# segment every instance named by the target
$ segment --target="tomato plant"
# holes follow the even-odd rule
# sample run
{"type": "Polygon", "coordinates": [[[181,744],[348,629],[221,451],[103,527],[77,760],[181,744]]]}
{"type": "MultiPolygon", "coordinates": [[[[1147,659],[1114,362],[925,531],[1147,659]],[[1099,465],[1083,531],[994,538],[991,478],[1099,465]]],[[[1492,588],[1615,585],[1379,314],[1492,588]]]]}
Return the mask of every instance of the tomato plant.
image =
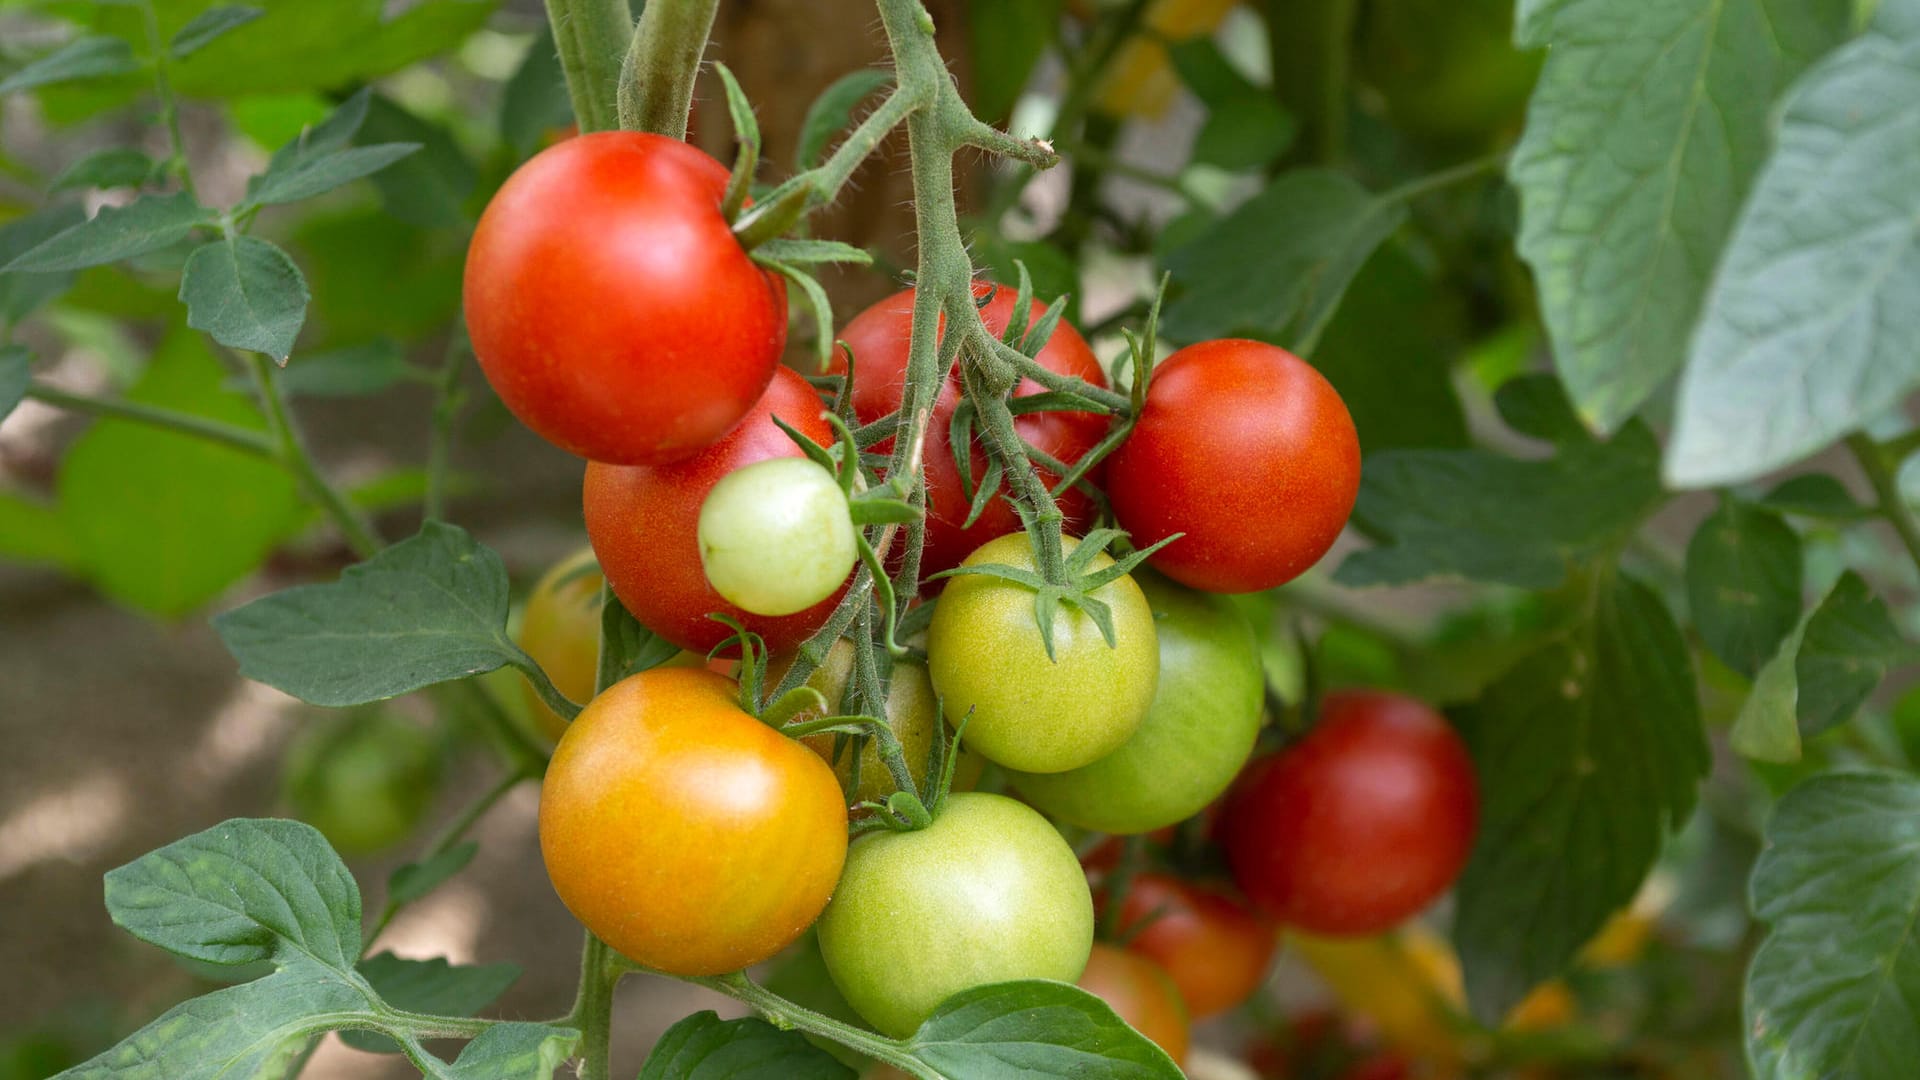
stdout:
{"type": "Polygon", "coordinates": [[[835,985],[854,1009],[882,1033],[909,1035],[948,997],[973,987],[1014,979],[1077,980],[1085,969],[1092,944],[1093,912],[1090,892],[1071,849],[1044,818],[1013,800],[991,794],[955,794],[931,825],[916,832],[873,834],[857,840],[847,855],[847,868],[819,925],[820,947],[835,985]]]}
{"type": "Polygon", "coordinates": [[[499,189],[476,227],[465,266],[464,303],[476,357],[501,398],[525,424],[561,448],[595,461],[628,465],[683,459],[716,441],[751,411],[774,373],[786,336],[785,283],[749,259],[720,210],[729,175],[723,165],[686,144],[646,132],[595,132],[562,141],[529,160],[499,189]]]}
{"type": "Polygon", "coordinates": [[[775,650],[791,649],[817,629],[833,606],[832,596],[794,614],[757,616],[724,600],[713,588],[702,565],[698,534],[701,506],[720,480],[757,461],[801,457],[801,449],[775,424],[775,417],[817,442],[832,442],[831,428],[820,418],[822,404],[803,378],[782,368],[747,417],[720,441],[685,460],[665,465],[620,466],[589,462],[585,474],[583,502],[588,535],[612,590],[646,627],[682,648],[704,653],[720,643],[731,630],[708,616],[718,613],[738,619],[775,650]]]}
{"type": "Polygon", "coordinates": [[[681,975],[714,975],[735,971],[770,957],[800,934],[828,902],[846,856],[844,803],[832,772],[808,750],[740,711],[732,683],[708,671],[661,667],[617,683],[593,699],[562,735],[542,785],[539,842],[548,873],[567,908],[606,943],[641,965],[681,975]]]}
{"type": "Polygon", "coordinates": [[[1223,810],[1218,828],[1237,883],[1250,897],[1284,923],[1320,934],[1364,934],[1388,928],[1424,909],[1451,885],[1469,858],[1480,810],[1473,764],[1457,733],[1429,706],[1404,696],[1380,692],[1340,691],[1325,698],[1317,724],[1299,743],[1249,766],[1223,810]]]}
{"type": "MultiPolygon", "coordinates": [[[[1125,574],[1101,586],[1092,596],[1111,607],[1113,640],[1110,644],[1091,615],[1062,606],[1053,616],[1050,648],[1037,625],[1033,593],[1020,585],[985,575],[962,575],[943,591],[928,630],[929,669],[950,723],[967,722],[967,741],[990,761],[1029,772],[1058,772],[1087,765],[1120,748],[1138,729],[1151,704],[1159,673],[1159,654],[1152,613],[1139,587],[1125,574]]],[[[1035,564],[1027,536],[1023,533],[992,540],[967,557],[962,566],[1007,565],[1027,570],[1035,564]]],[[[1096,569],[1113,563],[1104,554],[1093,561],[1096,569]]]]}

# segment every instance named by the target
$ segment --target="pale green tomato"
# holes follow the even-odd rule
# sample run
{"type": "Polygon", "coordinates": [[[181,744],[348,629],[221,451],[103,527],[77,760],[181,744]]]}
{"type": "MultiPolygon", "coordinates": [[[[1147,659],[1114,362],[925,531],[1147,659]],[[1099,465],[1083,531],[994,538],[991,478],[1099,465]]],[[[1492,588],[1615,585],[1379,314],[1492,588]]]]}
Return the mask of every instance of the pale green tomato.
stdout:
{"type": "MultiPolygon", "coordinates": [[[[1063,602],[1055,610],[1052,630],[1054,653],[1050,659],[1038,628],[1033,589],[983,574],[953,577],[936,603],[928,634],[929,671],[951,725],[970,714],[963,741],[992,762],[1027,772],[1059,772],[1084,766],[1116,750],[1136,732],[1153,699],[1160,665],[1153,615],[1138,585],[1125,574],[1091,592],[1110,608],[1116,641],[1110,646],[1091,616],[1063,602]]],[[[1002,564],[1032,570],[1036,565],[1026,533],[1015,533],[987,542],[969,556],[962,565],[1002,564]]],[[[1103,553],[1091,563],[1095,571],[1113,563],[1103,553]]]]}
{"type": "Polygon", "coordinates": [[[832,980],[848,1003],[878,1031],[896,1037],[910,1036],[945,999],[976,986],[1021,979],[1078,980],[1089,958],[1094,926],[1093,904],[1085,876],[1071,848],[1047,821],[1025,805],[998,795],[969,793],[950,796],[932,825],[914,832],[872,832],[853,843],[835,894],[817,925],[820,948],[832,980]]]}
{"type": "Polygon", "coordinates": [[[833,476],[821,466],[801,457],[765,460],[732,472],[715,484],[702,504],[696,531],[706,579],[723,598],[756,615],[780,616],[798,613],[830,597],[848,577],[859,556],[847,499],[833,476]]]}
{"type": "Polygon", "coordinates": [[[1227,598],[1187,589],[1151,572],[1134,574],[1154,613],[1160,660],[1158,687],[1146,717],[1132,737],[1113,753],[1079,769],[1051,774],[1010,773],[1010,782],[1031,805],[1067,823],[1103,832],[1125,834],[1148,832],[1190,818],[1223,793],[1249,757],[1258,732],[1263,701],[1262,672],[1253,629],[1241,611],[1227,598]]]}

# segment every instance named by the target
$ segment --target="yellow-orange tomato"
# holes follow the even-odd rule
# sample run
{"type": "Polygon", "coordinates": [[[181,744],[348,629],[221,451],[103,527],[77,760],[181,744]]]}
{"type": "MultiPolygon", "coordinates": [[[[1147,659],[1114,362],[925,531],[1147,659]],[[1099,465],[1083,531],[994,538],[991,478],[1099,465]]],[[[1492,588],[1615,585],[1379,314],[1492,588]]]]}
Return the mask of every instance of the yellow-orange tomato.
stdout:
{"type": "Polygon", "coordinates": [[[1151,959],[1107,943],[1095,943],[1078,986],[1106,1002],[1128,1024],[1160,1046],[1177,1064],[1186,1057],[1190,1034],[1187,1010],[1168,974],[1151,959]]]}
{"type": "Polygon", "coordinates": [[[818,756],[740,710],[733,682],[706,670],[664,666],[630,677],[605,690],[580,714],[559,740],[543,783],[539,820],[541,851],[556,892],[575,917],[611,946],[639,964],[677,975],[713,975],[735,971],[768,958],[798,937],[824,909],[847,857],[846,812],[837,780],[818,756]]]}
{"type": "MultiPolygon", "coordinates": [[[[585,702],[592,697],[596,681],[603,578],[590,548],[586,548],[553,566],[536,584],[527,599],[518,636],[519,645],[539,664],[560,692],[575,702],[585,702]]],[[[545,733],[556,740],[567,727],[567,721],[549,708],[524,678],[521,684],[529,713],[545,733]]]]}

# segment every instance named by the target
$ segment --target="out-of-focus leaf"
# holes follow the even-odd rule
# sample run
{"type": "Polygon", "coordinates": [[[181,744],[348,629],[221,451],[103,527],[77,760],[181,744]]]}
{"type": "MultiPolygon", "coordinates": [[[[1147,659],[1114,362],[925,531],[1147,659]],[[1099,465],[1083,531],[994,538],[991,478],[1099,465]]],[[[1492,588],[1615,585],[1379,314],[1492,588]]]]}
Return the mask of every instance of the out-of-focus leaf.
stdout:
{"type": "Polygon", "coordinates": [[[1056,30],[1061,11],[1061,0],[974,0],[969,6],[967,20],[973,112],[991,123],[1003,120],[1009,115],[1056,30]]]}
{"type": "Polygon", "coordinates": [[[1389,244],[1363,266],[1310,359],[1339,392],[1354,421],[1363,451],[1425,447],[1464,447],[1468,441],[1464,413],[1448,370],[1453,332],[1434,285],[1424,270],[1397,244],[1389,244]]]}
{"type": "Polygon", "coordinates": [[[26,65],[0,81],[0,95],[53,84],[120,75],[138,70],[140,66],[127,43],[116,38],[101,36],[86,36],[75,40],[58,50],[26,65]]]}
{"type": "Polygon", "coordinates": [[[103,208],[93,218],[76,224],[48,238],[8,262],[0,271],[6,273],[40,273],[74,270],[130,258],[164,248],[187,238],[196,227],[212,224],[216,214],[198,204],[191,194],[183,191],[167,195],[145,195],[124,206],[103,208]]]}
{"type": "MultiPolygon", "coordinates": [[[[0,266],[4,266],[54,236],[86,220],[84,209],[77,203],[64,203],[48,207],[0,225],[0,266]]],[[[67,290],[74,281],[70,271],[38,272],[0,271],[0,322],[15,323],[67,290]]]]}
{"type": "Polygon", "coordinates": [[[59,192],[73,189],[139,187],[155,176],[158,166],[154,160],[142,151],[126,147],[112,147],[89,154],[63,169],[48,185],[49,192],[59,192]]]}
{"type": "Polygon", "coordinates": [[[551,28],[545,21],[518,67],[503,88],[499,122],[502,138],[519,158],[532,153],[550,133],[573,122],[571,105],[551,28]]]}
{"type": "Polygon", "coordinates": [[[796,169],[803,171],[818,164],[833,139],[851,124],[855,109],[878,89],[891,83],[890,75],[876,67],[848,73],[823,90],[811,104],[802,123],[797,143],[795,161],[796,169]]]}
{"type": "Polygon", "coordinates": [[[1798,534],[1774,512],[1729,498],[1697,529],[1687,548],[1685,570],[1692,622],[1710,650],[1732,669],[1752,678],[1800,620],[1803,555],[1798,534]]]}
{"type": "Polygon", "coordinates": [[[427,228],[458,226],[469,220],[465,204],[477,186],[477,171],[446,128],[419,118],[383,96],[374,95],[355,142],[368,149],[377,144],[413,144],[421,148],[373,174],[373,183],[378,189],[388,212],[401,221],[427,228]]]}
{"type": "Polygon", "coordinates": [[[175,60],[183,60],[227,34],[267,14],[262,8],[243,5],[211,7],[192,19],[173,36],[168,49],[175,60]]]}

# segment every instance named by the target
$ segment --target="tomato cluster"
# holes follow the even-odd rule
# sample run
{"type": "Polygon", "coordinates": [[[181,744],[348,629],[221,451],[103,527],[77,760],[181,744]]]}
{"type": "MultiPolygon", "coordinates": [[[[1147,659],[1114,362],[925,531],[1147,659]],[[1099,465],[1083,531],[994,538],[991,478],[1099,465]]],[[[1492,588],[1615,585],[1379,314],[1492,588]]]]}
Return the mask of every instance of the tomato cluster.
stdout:
{"type": "Polygon", "coordinates": [[[863,517],[874,496],[918,494],[877,468],[902,432],[915,291],[888,297],[847,323],[825,383],[845,395],[841,425],[811,382],[778,363],[785,338],[785,289],[735,238],[723,208],[727,170],[684,143],[612,132],[569,139],[537,155],[506,184],[482,218],[466,271],[466,302],[476,352],[501,399],[538,434],[587,459],[582,503],[591,548],[543,578],[524,609],[520,642],[564,697],[591,701],[570,725],[538,699],[530,710],[557,742],[542,789],[540,843],[556,892],[581,922],[637,964],[684,976],[726,973],[767,959],[815,925],[828,972],[850,1005],[878,1031],[905,1038],[955,992],[1009,979],[1078,980],[1178,1059],[1191,1021],[1234,1009],[1263,983],[1283,925],[1331,934],[1368,933],[1412,916],[1452,883],[1471,844],[1476,806],[1471,765],[1447,723],[1420,703],[1386,694],[1331,694],[1313,731],[1251,764],[1268,700],[1254,626],[1220,594],[1275,588],[1315,564],[1342,531],[1359,487],[1358,437],[1339,395],[1313,368],[1276,345],[1214,340],[1133,364],[1145,392],[1129,410],[1081,333],[1062,319],[1039,344],[1007,331],[1042,326],[1045,304],[982,281],[973,294],[985,331],[1031,351],[989,445],[959,361],[939,378],[920,449],[926,497],[863,517]],[[747,687],[777,684],[843,600],[858,560],[904,568],[902,529],[860,528],[924,510],[919,580],[898,583],[924,611],[892,653],[863,638],[814,642],[804,654],[811,691],[769,724],[747,687]],[[1081,863],[1059,829],[1154,835],[1207,813],[1232,883],[1184,872],[1173,858],[1145,867],[1081,863]],[[699,667],[696,655],[596,688],[602,586],[648,631],[690,653],[742,655],[742,679],[699,667]],[[1063,535],[1054,554],[1035,514],[1033,478],[1052,493],[1063,535]],[[965,732],[957,770],[938,776],[950,730],[965,732]],[[1007,424],[1039,464],[1007,465],[1007,424]],[[969,791],[990,761],[997,793],[969,791]]]}

